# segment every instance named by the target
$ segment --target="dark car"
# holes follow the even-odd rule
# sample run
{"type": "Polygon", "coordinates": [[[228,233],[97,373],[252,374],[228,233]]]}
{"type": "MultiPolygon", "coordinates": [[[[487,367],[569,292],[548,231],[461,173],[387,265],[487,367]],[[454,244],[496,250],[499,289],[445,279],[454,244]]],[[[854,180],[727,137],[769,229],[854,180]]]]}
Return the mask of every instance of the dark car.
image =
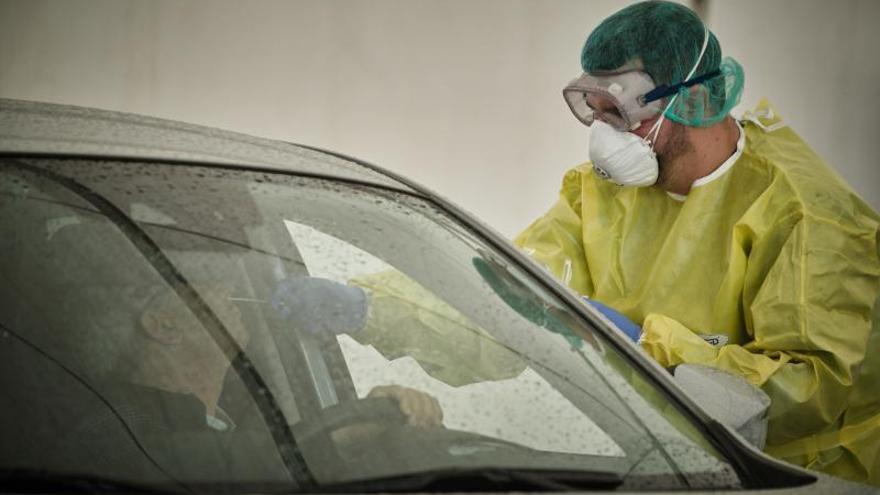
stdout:
{"type": "Polygon", "coordinates": [[[314,492],[685,491],[767,493],[868,493],[874,490],[771,460],[693,403],[664,371],[618,334],[618,330],[505,240],[445,200],[407,180],[345,156],[302,146],[141,116],[51,104],[0,99],[0,477],[4,492],[314,492]]]}

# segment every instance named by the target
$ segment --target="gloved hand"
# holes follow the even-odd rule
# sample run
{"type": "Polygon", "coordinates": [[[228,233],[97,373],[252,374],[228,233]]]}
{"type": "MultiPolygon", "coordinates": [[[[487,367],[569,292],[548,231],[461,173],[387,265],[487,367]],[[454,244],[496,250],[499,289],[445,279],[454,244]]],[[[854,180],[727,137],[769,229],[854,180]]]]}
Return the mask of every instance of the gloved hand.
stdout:
{"type": "Polygon", "coordinates": [[[622,332],[634,342],[638,342],[642,329],[628,318],[624,315],[594,299],[590,299],[586,297],[581,297],[584,301],[592,306],[614,323],[622,332]]]}
{"type": "Polygon", "coordinates": [[[369,301],[366,292],[360,288],[347,286],[326,279],[302,276],[291,276],[281,282],[273,294],[271,304],[283,318],[291,322],[300,330],[314,334],[328,334],[335,335],[358,332],[365,325],[369,301]]]}

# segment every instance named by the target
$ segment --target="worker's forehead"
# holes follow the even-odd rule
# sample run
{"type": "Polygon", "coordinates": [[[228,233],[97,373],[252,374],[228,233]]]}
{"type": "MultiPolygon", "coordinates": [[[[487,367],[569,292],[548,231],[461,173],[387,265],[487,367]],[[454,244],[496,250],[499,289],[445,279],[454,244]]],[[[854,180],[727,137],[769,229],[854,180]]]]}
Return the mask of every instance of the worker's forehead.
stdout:
{"type": "Polygon", "coordinates": [[[635,71],[645,71],[645,67],[643,61],[639,58],[635,58],[620,66],[612,69],[604,70],[597,70],[589,71],[588,74],[599,76],[604,76],[618,74],[635,71]]]}

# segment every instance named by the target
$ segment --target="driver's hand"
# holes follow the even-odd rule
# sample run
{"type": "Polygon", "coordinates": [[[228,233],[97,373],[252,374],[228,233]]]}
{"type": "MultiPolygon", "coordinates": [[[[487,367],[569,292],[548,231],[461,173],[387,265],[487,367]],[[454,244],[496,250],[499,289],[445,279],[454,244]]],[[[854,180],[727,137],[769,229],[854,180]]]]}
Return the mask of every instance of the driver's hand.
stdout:
{"type": "Polygon", "coordinates": [[[424,427],[442,427],[443,412],[437,399],[427,393],[413,389],[396,385],[376,386],[368,393],[367,397],[387,397],[395,399],[398,403],[401,411],[407,418],[408,425],[424,427]]]}

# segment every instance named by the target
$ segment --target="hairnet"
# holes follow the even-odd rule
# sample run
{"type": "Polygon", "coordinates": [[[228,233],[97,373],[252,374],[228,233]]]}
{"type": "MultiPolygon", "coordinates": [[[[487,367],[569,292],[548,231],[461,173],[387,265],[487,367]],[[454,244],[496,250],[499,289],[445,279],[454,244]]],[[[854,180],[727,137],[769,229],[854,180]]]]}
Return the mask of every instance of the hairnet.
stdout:
{"type": "MultiPolygon", "coordinates": [[[[583,70],[589,74],[615,70],[638,60],[657,85],[673,85],[684,81],[699,56],[706,32],[704,24],[696,14],[685,6],[665,1],[649,1],[632,5],[619,11],[606,19],[590,34],[582,50],[581,59],[583,70]]],[[[744,83],[744,74],[740,65],[730,57],[722,59],[721,48],[715,36],[710,32],[705,53],[693,77],[721,69],[721,75],[689,88],[681,88],[665,115],[669,119],[684,125],[705,127],[721,121],[739,101],[744,83]]]]}

